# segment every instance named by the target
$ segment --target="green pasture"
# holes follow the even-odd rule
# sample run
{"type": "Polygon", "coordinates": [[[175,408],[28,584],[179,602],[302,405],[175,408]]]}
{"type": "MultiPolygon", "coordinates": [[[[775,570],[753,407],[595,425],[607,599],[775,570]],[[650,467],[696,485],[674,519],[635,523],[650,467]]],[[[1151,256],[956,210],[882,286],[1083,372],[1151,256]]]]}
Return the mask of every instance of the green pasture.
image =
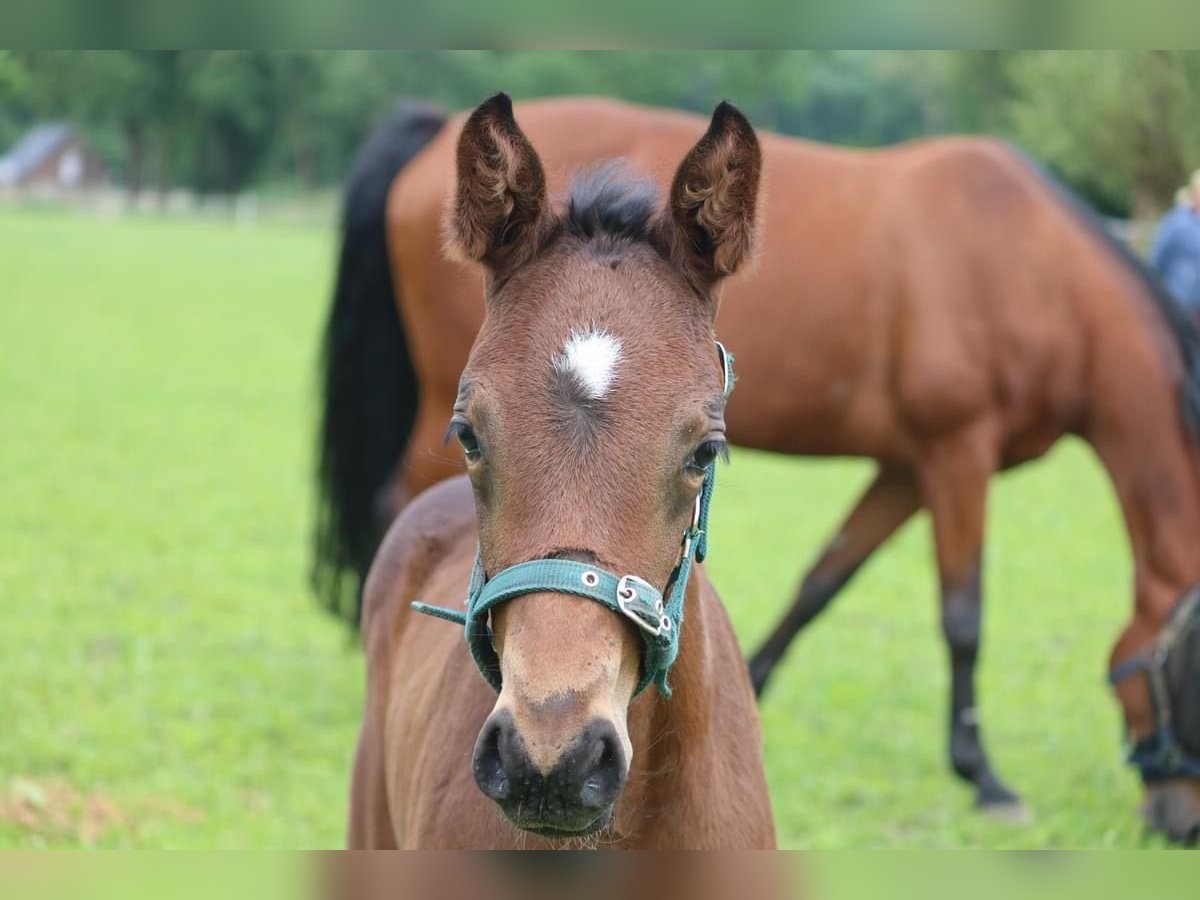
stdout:
{"type": "MultiPolygon", "coordinates": [[[[0,845],[210,848],[336,848],[342,841],[350,757],[360,714],[363,668],[360,652],[307,594],[305,579],[310,521],[315,345],[329,286],[333,235],[319,228],[145,219],[102,220],[30,211],[0,213],[0,845]]],[[[944,763],[946,681],[927,522],[917,519],[888,546],[794,649],[763,707],[768,767],[782,844],[789,847],[1143,846],[1136,778],[1120,762],[1118,711],[1102,681],[1108,648],[1130,606],[1130,561],[1111,491],[1086,447],[1064,443],[1046,461],[996,482],[990,518],[982,712],[998,769],[1030,801],[1034,823],[1021,826],[981,818],[944,763]]],[[[747,647],[755,643],[787,603],[800,573],[870,474],[863,462],[788,459],[736,451],[717,492],[711,570],[747,647]]]]}

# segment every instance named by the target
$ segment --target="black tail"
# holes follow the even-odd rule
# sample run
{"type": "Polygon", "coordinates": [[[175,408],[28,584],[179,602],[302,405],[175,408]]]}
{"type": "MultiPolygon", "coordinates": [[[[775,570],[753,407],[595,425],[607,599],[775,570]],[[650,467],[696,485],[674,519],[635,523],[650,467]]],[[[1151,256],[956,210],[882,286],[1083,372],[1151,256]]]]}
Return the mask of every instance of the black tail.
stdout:
{"type": "Polygon", "coordinates": [[[317,476],[319,497],[311,578],[316,594],[332,612],[358,625],[362,588],[381,534],[375,507],[377,497],[398,462],[409,437],[417,409],[417,383],[397,310],[386,237],[386,200],[396,174],[438,133],[447,119],[444,111],[419,102],[402,102],[389,120],[359,148],[345,189],[341,228],[342,236],[335,290],[322,344],[323,413],[320,427],[317,476]]]}

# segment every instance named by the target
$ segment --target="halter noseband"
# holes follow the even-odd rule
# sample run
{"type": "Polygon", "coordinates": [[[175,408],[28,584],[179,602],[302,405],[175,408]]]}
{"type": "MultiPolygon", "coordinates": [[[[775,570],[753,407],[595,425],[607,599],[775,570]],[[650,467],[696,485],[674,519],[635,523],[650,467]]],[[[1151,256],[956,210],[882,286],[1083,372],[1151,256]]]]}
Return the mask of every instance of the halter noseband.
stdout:
{"type": "Polygon", "coordinates": [[[1168,656],[1190,627],[1200,627],[1200,586],[1196,586],[1180,600],[1168,623],[1150,649],[1117,665],[1110,671],[1109,682],[1114,686],[1139,673],[1145,672],[1149,681],[1155,728],[1153,733],[1130,747],[1127,760],[1141,771],[1143,780],[1148,783],[1183,777],[1200,778],[1200,758],[1188,752],[1179,741],[1174,728],[1167,675],[1168,656]]]}
{"type": "MultiPolygon", "coordinates": [[[[489,623],[489,611],[505,602],[530,593],[554,593],[571,595],[595,601],[635,623],[643,642],[641,674],[634,696],[654,682],[665,697],[672,695],[666,678],[678,654],[686,591],[693,563],[706,558],[708,519],[716,477],[716,461],[707,466],[690,524],[684,531],[679,560],[663,592],[636,575],[618,576],[599,567],[562,559],[537,559],[513,565],[488,578],[478,549],[468,588],[465,612],[416,602],[412,603],[413,610],[464,626],[466,640],[477,667],[496,692],[501,689],[500,667],[489,623]]],[[[733,359],[720,342],[715,342],[723,373],[723,395],[727,399],[734,386],[733,359]]]]}

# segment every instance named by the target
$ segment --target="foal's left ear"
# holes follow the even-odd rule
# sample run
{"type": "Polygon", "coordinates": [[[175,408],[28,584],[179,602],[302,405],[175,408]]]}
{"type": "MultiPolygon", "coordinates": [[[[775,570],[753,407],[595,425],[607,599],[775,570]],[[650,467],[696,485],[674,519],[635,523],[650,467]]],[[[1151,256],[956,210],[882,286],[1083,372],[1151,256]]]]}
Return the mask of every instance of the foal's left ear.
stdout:
{"type": "Polygon", "coordinates": [[[761,153],[755,132],[743,114],[729,102],[722,102],[715,110],[708,130],[683,161],[674,177],[669,198],[669,221],[665,222],[666,238],[676,262],[707,288],[731,274],[749,258],[753,245],[761,167],[761,153]]]}
{"type": "Polygon", "coordinates": [[[497,93],[481,104],[466,121],[457,146],[457,192],[449,223],[449,236],[454,248],[470,259],[483,262],[495,271],[519,264],[536,246],[538,232],[544,220],[547,205],[545,178],[541,162],[529,141],[516,123],[511,99],[505,93],[497,93]]]}

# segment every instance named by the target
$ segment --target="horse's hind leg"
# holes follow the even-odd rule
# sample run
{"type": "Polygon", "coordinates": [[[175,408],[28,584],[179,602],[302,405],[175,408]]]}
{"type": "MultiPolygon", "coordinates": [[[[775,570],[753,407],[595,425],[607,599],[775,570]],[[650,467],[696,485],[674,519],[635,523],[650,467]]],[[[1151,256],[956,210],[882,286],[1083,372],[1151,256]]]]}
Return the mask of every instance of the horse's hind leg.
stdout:
{"type": "Polygon", "coordinates": [[[791,609],[750,661],[751,678],[756,693],[760,695],[775,667],[796,635],[818,615],[847,583],[870,555],[920,508],[919,494],[913,473],[905,469],[883,467],[852,510],[841,527],[824,549],[821,556],[805,577],[791,609]]]}
{"type": "Polygon", "coordinates": [[[920,467],[921,487],[932,518],[941,586],[942,628],[949,649],[951,665],[950,756],[954,772],[975,786],[977,807],[999,810],[1019,809],[1019,797],[1001,782],[993,770],[984,747],[976,704],[975,677],[982,623],[982,591],[981,566],[987,489],[994,467],[987,442],[976,433],[964,433],[955,438],[930,445],[920,467]]]}

